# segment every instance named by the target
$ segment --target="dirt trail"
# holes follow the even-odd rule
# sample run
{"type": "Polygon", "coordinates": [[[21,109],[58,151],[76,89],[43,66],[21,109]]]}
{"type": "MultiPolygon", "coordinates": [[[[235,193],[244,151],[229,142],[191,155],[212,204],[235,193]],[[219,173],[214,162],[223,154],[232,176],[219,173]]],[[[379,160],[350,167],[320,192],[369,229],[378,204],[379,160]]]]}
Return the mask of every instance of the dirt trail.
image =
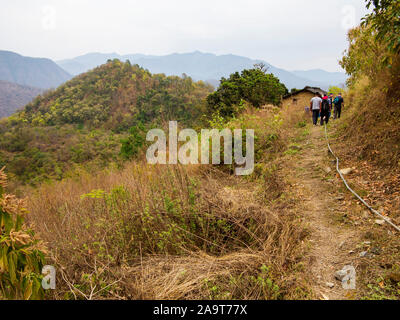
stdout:
{"type": "Polygon", "coordinates": [[[312,285],[317,298],[334,300],[351,298],[351,292],[343,289],[340,282],[334,279],[334,273],[345,265],[354,264],[356,257],[350,250],[360,241],[356,229],[344,227],[337,221],[338,213],[345,214],[346,209],[343,205],[344,195],[339,193],[338,188],[334,185],[335,173],[332,158],[328,157],[326,141],[322,130],[320,126],[311,128],[310,136],[301,145],[302,151],[296,158],[297,175],[293,177],[295,192],[301,195],[303,200],[302,207],[303,215],[311,230],[310,242],[311,242],[308,267],[313,278],[312,285]],[[326,283],[334,283],[334,287],[330,288],[326,283]]]}

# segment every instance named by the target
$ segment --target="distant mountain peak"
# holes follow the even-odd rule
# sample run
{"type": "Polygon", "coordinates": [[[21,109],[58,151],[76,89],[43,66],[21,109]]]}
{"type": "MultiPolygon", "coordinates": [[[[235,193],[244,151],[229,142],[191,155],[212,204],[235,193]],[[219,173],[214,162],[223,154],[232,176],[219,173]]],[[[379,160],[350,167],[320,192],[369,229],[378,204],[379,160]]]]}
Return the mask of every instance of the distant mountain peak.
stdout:
{"type": "Polygon", "coordinates": [[[304,71],[298,71],[292,72],[277,68],[261,59],[252,59],[247,57],[231,54],[227,54],[217,55],[213,53],[206,53],[199,50],[185,53],[172,53],[167,55],[159,56],[139,54],[132,54],[119,56],[118,54],[94,54],[89,61],[85,61],[82,56],[67,60],[59,61],[59,65],[68,71],[74,74],[82,73],[104,63],[109,59],[118,58],[124,61],[128,59],[132,63],[137,64],[153,73],[164,73],[167,75],[180,75],[184,73],[196,80],[208,81],[217,84],[221,77],[227,77],[232,73],[246,69],[252,68],[254,64],[264,62],[268,68],[268,72],[272,73],[280,79],[289,89],[294,88],[303,88],[306,86],[315,86],[328,89],[329,85],[336,85],[345,82],[346,76],[340,73],[330,73],[319,69],[304,71]]]}
{"type": "Polygon", "coordinates": [[[42,89],[24,86],[6,81],[0,80],[0,118],[9,116],[16,111],[24,106],[28,103],[35,97],[43,92],[42,89]]]}
{"type": "Polygon", "coordinates": [[[9,51],[0,51],[0,80],[12,82],[22,85],[45,89],[57,87],[64,82],[70,79],[72,76],[50,59],[44,58],[36,58],[23,56],[17,53],[9,51]]]}

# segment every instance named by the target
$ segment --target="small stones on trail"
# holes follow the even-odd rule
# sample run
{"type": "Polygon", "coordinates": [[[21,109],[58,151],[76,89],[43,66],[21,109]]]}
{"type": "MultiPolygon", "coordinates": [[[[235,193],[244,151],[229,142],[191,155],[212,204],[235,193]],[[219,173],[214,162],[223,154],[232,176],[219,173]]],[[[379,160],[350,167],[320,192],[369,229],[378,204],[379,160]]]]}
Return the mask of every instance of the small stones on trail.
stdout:
{"type": "Polygon", "coordinates": [[[326,286],[332,289],[333,287],[334,289],[335,284],[330,282],[326,282],[326,286]]]}
{"type": "Polygon", "coordinates": [[[339,201],[344,200],[344,196],[342,195],[335,198],[335,199],[339,201]]]}
{"type": "Polygon", "coordinates": [[[342,241],[339,245],[339,249],[340,249],[344,246],[345,242],[346,241],[342,241]]]}
{"type": "Polygon", "coordinates": [[[386,220],[381,220],[377,219],[376,221],[375,219],[375,223],[379,225],[384,225],[385,221],[386,220]]]}
{"type": "Polygon", "coordinates": [[[347,274],[348,273],[344,270],[340,270],[334,273],[336,274],[334,275],[337,280],[342,281],[347,274]]]}
{"type": "Polygon", "coordinates": [[[326,167],[325,169],[324,167],[324,171],[328,174],[332,172],[332,169],[330,167],[326,167]]]}
{"type": "MultiPolygon", "coordinates": [[[[359,256],[361,257],[365,257],[366,258],[371,257],[371,254],[378,255],[380,255],[382,251],[380,248],[376,247],[373,248],[369,251],[371,252],[365,251],[361,252],[359,256]]],[[[370,245],[370,242],[369,243],[370,245]]]]}
{"type": "Polygon", "coordinates": [[[341,169],[340,171],[342,175],[347,175],[351,173],[356,169],[354,168],[344,168],[346,169],[341,169]]]}
{"type": "Polygon", "coordinates": [[[352,265],[346,265],[340,270],[335,272],[334,276],[338,281],[342,281],[350,272],[350,271],[355,269],[354,268],[352,265]]]}

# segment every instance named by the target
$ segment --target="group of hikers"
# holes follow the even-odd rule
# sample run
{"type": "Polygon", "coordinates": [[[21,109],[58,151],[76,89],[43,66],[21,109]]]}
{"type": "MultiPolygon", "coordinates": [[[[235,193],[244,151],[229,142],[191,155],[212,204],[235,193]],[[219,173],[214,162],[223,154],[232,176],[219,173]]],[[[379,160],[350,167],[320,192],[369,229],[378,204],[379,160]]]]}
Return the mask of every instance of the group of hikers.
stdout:
{"type": "Polygon", "coordinates": [[[318,122],[319,116],[321,119],[320,124],[324,126],[324,120],[327,125],[332,113],[332,108],[334,108],[334,119],[339,119],[341,115],[342,107],[344,105],[344,101],[340,92],[335,98],[331,92],[329,96],[325,93],[323,97],[319,92],[316,92],[314,97],[312,98],[310,103],[310,107],[312,111],[313,124],[316,126],[318,122]]]}

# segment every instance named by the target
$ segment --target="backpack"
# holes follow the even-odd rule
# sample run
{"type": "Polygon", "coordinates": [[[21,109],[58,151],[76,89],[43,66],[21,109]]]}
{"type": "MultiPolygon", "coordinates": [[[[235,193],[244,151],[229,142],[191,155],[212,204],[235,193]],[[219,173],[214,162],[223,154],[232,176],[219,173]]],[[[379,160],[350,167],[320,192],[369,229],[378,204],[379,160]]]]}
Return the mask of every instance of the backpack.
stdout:
{"type": "Polygon", "coordinates": [[[322,101],[322,108],[321,106],[322,111],[329,111],[330,109],[330,107],[328,99],[326,99],[322,101]]]}
{"type": "Polygon", "coordinates": [[[336,106],[339,102],[339,97],[335,97],[334,101],[333,102],[336,106]]]}

